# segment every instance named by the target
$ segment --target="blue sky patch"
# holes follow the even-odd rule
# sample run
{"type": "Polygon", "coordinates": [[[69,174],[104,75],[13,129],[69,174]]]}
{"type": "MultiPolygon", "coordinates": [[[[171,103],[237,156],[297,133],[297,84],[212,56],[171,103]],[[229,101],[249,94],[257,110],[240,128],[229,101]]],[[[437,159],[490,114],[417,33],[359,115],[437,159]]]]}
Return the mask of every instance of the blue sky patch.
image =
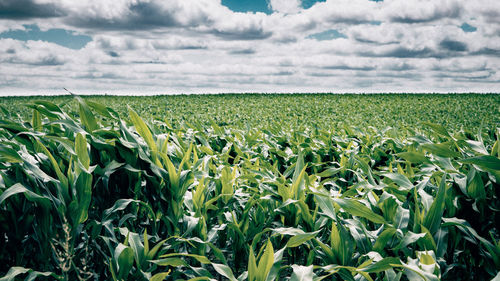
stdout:
{"type": "Polygon", "coordinates": [[[326,2],[326,0],[302,0],[302,7],[305,9],[307,9],[311,7],[318,2],[326,2]]]}
{"type": "Polygon", "coordinates": [[[222,0],[222,5],[226,6],[227,7],[231,10],[235,12],[262,12],[268,14],[272,12],[268,5],[268,1],[264,0],[222,0]]]}
{"type": "Polygon", "coordinates": [[[337,30],[333,29],[329,30],[328,30],[318,33],[312,34],[306,37],[306,38],[311,39],[315,39],[319,41],[327,40],[331,40],[341,38],[347,38],[347,36],[337,30]]]}
{"type": "Polygon", "coordinates": [[[0,38],[10,38],[23,41],[33,40],[36,41],[40,40],[54,43],[68,48],[77,50],[83,48],[88,42],[93,41],[91,37],[85,35],[81,35],[77,34],[73,31],[62,29],[50,29],[46,31],[41,31],[37,25],[23,25],[27,30],[11,30],[6,32],[0,33],[0,38]]]}
{"type": "Polygon", "coordinates": [[[465,32],[473,32],[477,31],[477,28],[468,24],[469,23],[464,23],[459,27],[465,32]]]}
{"type": "MultiPolygon", "coordinates": [[[[269,4],[269,0],[222,0],[222,5],[226,6],[231,10],[235,12],[262,12],[267,14],[271,14],[272,10],[269,4]]],[[[326,2],[326,0],[302,0],[302,6],[305,10],[311,7],[315,4],[319,2],[326,2]]]]}

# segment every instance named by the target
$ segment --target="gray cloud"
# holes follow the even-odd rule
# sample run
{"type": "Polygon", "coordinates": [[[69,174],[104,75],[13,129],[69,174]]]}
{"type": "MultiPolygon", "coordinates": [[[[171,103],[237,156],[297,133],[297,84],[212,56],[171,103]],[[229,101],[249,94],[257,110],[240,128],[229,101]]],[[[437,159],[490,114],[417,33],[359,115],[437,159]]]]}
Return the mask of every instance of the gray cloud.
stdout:
{"type": "Polygon", "coordinates": [[[462,80],[470,80],[468,81],[475,80],[483,80],[491,77],[495,73],[493,72],[482,72],[478,73],[464,74],[450,73],[439,73],[435,75],[435,77],[442,78],[450,78],[462,80]]]}
{"type": "Polygon", "coordinates": [[[220,30],[216,29],[210,32],[213,34],[224,39],[229,40],[260,40],[269,38],[272,34],[272,32],[263,30],[262,28],[253,28],[242,31],[242,30],[229,29],[227,30],[220,30]]]}
{"type": "Polygon", "coordinates": [[[229,51],[230,54],[241,55],[247,55],[254,54],[257,52],[253,49],[249,48],[245,49],[238,49],[229,51]]]}
{"type": "Polygon", "coordinates": [[[396,71],[403,71],[416,69],[414,68],[416,67],[406,62],[402,62],[404,63],[396,63],[391,65],[387,67],[386,68],[386,69],[396,71]]]}
{"type": "Polygon", "coordinates": [[[367,71],[371,71],[376,69],[376,67],[372,66],[357,66],[339,65],[332,65],[330,66],[326,66],[322,67],[323,69],[334,70],[350,70],[367,71]]]}
{"type": "Polygon", "coordinates": [[[22,41],[0,38],[0,93],[15,88],[42,92],[71,84],[80,92],[172,93],[187,92],[226,92],[371,91],[440,91],[462,89],[470,91],[497,91],[500,78],[500,23],[495,17],[500,11],[500,4],[495,0],[462,1],[458,0],[388,0],[376,3],[368,0],[328,0],[296,13],[235,13],[223,6],[219,0],[122,0],[113,2],[94,0],[82,1],[60,0],[27,1],[0,0],[0,32],[23,29],[25,22],[37,24],[41,30],[60,28],[91,35],[93,40],[80,50],[72,50],[39,40],[22,41]],[[337,30],[347,38],[308,40],[307,35],[320,33],[326,30],[337,30]],[[475,32],[465,32],[459,27],[465,22],[477,28],[475,32]],[[42,20],[35,17],[52,17],[42,20]],[[10,13],[8,20],[3,14],[10,13]],[[31,85],[39,85],[36,90],[31,85]]]}
{"type": "Polygon", "coordinates": [[[306,75],[313,77],[331,77],[335,75],[333,73],[317,72],[308,72],[306,75]]]}
{"type": "Polygon", "coordinates": [[[396,41],[382,42],[375,40],[367,39],[360,37],[354,37],[354,40],[358,41],[356,42],[371,44],[382,45],[386,45],[397,44],[400,42],[396,41]]]}
{"type": "Polygon", "coordinates": [[[436,53],[431,49],[426,47],[421,49],[412,49],[400,46],[391,49],[390,50],[378,53],[374,52],[361,52],[360,54],[364,56],[371,57],[383,57],[404,58],[422,58],[435,57],[436,53]]]}
{"type": "Polygon", "coordinates": [[[12,57],[4,59],[3,63],[18,64],[22,64],[32,66],[56,66],[63,65],[67,62],[62,58],[52,54],[49,54],[34,58],[29,58],[25,59],[18,57],[12,57]]]}
{"type": "Polygon", "coordinates": [[[75,78],[80,79],[88,79],[92,80],[97,79],[126,79],[127,77],[110,72],[105,73],[95,72],[88,72],[88,73],[81,75],[76,76],[75,78]]]}
{"type": "Polygon", "coordinates": [[[440,47],[449,51],[458,52],[463,52],[467,50],[467,45],[464,43],[459,41],[446,39],[446,40],[441,41],[439,44],[440,47]]]}
{"type": "Polygon", "coordinates": [[[408,1],[404,4],[396,3],[396,9],[391,10],[389,13],[389,20],[393,22],[414,24],[417,23],[425,23],[435,21],[446,18],[459,18],[464,8],[458,1],[420,1],[422,2],[414,1],[408,1]]]}
{"type": "Polygon", "coordinates": [[[117,52],[113,51],[109,51],[108,54],[110,56],[116,58],[116,57],[120,57],[120,56],[117,52]]]}
{"type": "Polygon", "coordinates": [[[295,72],[291,71],[281,71],[274,73],[271,75],[278,76],[290,76],[295,74],[295,72]]]}
{"type": "Polygon", "coordinates": [[[200,42],[200,43],[177,42],[175,44],[159,42],[156,41],[152,43],[153,47],[157,50],[202,50],[207,49],[207,46],[200,42]]]}
{"type": "Polygon", "coordinates": [[[63,15],[63,12],[61,8],[54,4],[40,4],[36,3],[32,0],[0,0],[0,19],[21,19],[38,18],[42,18],[59,17],[63,15]]]}
{"type": "Polygon", "coordinates": [[[500,49],[495,49],[486,47],[484,48],[479,49],[481,50],[475,51],[470,53],[470,55],[482,55],[491,56],[500,57],[500,49]]]}
{"type": "Polygon", "coordinates": [[[80,14],[75,16],[71,16],[65,19],[68,24],[79,27],[107,30],[139,30],[163,27],[170,27],[183,26],[174,16],[174,14],[169,11],[165,11],[164,9],[154,2],[139,2],[137,3],[131,3],[126,7],[127,9],[126,13],[113,17],[105,17],[99,14],[92,16],[86,13],[80,14]]]}

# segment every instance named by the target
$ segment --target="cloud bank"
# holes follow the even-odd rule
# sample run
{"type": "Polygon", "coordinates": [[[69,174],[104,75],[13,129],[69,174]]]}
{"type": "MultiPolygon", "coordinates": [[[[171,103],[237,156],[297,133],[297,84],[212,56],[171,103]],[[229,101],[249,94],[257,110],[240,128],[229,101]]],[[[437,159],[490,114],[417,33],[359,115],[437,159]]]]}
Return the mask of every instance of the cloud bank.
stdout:
{"type": "Polygon", "coordinates": [[[500,2],[492,0],[463,1],[457,0],[393,0],[377,1],[362,0],[292,1],[272,0],[268,2],[269,12],[235,12],[218,0],[123,0],[109,1],[91,0],[78,2],[70,0],[0,0],[0,94],[61,94],[63,86],[84,94],[97,93],[155,94],[172,93],[238,92],[467,92],[497,92],[500,84],[500,2]],[[10,35],[25,31],[35,25],[45,35],[22,39],[10,35]],[[66,34],[91,38],[75,48],[68,47],[66,34]]]}

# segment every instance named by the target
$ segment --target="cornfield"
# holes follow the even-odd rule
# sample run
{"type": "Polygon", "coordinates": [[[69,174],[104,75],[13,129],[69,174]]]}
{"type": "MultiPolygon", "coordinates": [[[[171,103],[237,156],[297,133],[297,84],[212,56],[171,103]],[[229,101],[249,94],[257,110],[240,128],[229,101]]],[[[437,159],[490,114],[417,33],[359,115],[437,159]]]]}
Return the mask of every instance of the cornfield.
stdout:
{"type": "MultiPolygon", "coordinates": [[[[242,120],[229,124],[214,120],[208,122],[154,117],[150,110],[143,118],[132,108],[117,110],[97,101],[75,97],[65,102],[35,101],[17,112],[4,106],[0,123],[0,280],[246,280],[253,281],[294,280],[500,280],[500,235],[498,231],[500,203],[500,129],[498,125],[498,96],[490,96],[494,110],[482,126],[476,126],[476,119],[450,125],[422,122],[416,128],[387,129],[365,125],[360,118],[361,129],[343,124],[332,128],[321,126],[295,126],[298,112],[294,111],[288,126],[244,126],[242,120]]],[[[255,118],[262,124],[276,117],[265,114],[255,118]]]]}

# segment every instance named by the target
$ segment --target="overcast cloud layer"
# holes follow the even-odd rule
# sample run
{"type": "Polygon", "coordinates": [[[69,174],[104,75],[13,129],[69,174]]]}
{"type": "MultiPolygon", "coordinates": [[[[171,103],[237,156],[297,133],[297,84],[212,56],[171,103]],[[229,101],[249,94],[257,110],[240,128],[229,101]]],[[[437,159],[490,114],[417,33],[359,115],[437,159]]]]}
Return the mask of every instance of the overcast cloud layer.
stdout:
{"type": "Polygon", "coordinates": [[[63,86],[81,94],[101,93],[155,94],[225,92],[499,92],[500,78],[500,0],[387,0],[378,2],[366,0],[330,0],[316,3],[306,10],[300,0],[269,0],[269,13],[234,12],[217,0],[91,0],[85,1],[63,0],[0,0],[0,94],[61,94],[63,86]],[[77,44],[66,44],[71,35],[82,41],[77,44]]]}

